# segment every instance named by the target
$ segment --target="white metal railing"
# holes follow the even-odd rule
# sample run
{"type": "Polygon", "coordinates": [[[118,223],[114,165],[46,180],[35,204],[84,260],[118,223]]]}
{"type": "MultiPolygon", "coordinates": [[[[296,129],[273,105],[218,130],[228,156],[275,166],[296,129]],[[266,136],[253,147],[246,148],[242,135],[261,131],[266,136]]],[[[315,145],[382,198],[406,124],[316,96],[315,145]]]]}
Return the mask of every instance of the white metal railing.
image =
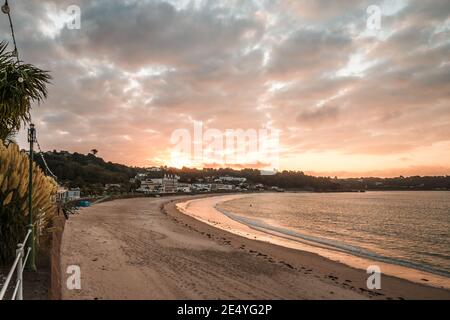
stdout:
{"type": "Polygon", "coordinates": [[[31,246],[28,247],[26,254],[24,249],[28,239],[32,232],[31,227],[27,233],[23,242],[18,244],[16,251],[16,257],[14,262],[7,276],[2,288],[0,292],[0,300],[3,300],[12,278],[15,271],[16,271],[16,282],[12,296],[11,300],[23,300],[23,272],[28,258],[31,251],[31,246]]]}

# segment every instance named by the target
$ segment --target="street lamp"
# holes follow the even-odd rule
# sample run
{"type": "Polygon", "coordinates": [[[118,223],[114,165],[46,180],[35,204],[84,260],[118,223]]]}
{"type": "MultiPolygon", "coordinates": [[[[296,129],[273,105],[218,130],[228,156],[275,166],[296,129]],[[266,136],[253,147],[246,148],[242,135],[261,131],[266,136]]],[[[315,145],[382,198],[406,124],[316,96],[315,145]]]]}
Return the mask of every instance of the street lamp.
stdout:
{"type": "Polygon", "coordinates": [[[28,266],[31,271],[35,271],[37,270],[35,262],[35,237],[33,221],[32,203],[33,173],[33,160],[34,156],[33,147],[34,142],[36,142],[36,132],[34,124],[30,124],[28,131],[28,141],[30,145],[29,154],[29,175],[28,198],[29,220],[28,229],[32,231],[29,238],[29,246],[31,249],[30,255],[28,263],[28,266]]]}

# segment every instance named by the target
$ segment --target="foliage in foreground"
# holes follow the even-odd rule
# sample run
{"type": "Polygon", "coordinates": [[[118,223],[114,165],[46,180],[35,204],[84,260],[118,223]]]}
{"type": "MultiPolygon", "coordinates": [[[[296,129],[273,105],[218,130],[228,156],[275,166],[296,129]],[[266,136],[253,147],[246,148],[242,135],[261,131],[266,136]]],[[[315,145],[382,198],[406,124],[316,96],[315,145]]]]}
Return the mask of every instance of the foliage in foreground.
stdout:
{"type": "Polygon", "coordinates": [[[12,135],[18,131],[23,123],[29,122],[30,118],[31,101],[39,103],[47,97],[47,90],[46,86],[49,82],[51,77],[47,71],[44,71],[30,64],[23,64],[16,61],[15,56],[10,52],[6,51],[7,47],[7,42],[0,42],[0,140],[6,141],[12,135]]]}
{"type": "MultiPolygon", "coordinates": [[[[0,139],[0,265],[10,262],[15,255],[16,244],[22,241],[26,233],[26,227],[28,223],[28,204],[27,200],[28,196],[29,159],[27,154],[19,151],[18,145],[12,143],[6,147],[0,139]]],[[[33,164],[33,217],[37,240],[49,228],[51,219],[56,215],[56,204],[54,200],[57,190],[57,184],[53,179],[45,176],[42,170],[35,164],[33,164]]]]}

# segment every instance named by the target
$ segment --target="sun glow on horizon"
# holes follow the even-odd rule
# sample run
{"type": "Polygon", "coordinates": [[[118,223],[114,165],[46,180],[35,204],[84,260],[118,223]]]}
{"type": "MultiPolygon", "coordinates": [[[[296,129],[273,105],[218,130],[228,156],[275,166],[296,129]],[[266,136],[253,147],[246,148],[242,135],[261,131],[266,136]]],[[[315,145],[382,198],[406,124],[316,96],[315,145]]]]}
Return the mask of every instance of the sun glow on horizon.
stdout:
{"type": "MultiPolygon", "coordinates": [[[[225,146],[218,152],[215,143],[206,141],[200,157],[172,151],[171,134],[180,128],[191,131],[194,122],[202,122],[207,130],[214,127],[220,131],[281,128],[278,169],[320,173],[397,175],[404,174],[450,174],[450,111],[448,45],[448,10],[444,0],[430,2],[415,0],[379,0],[369,4],[381,9],[381,25],[374,30],[368,26],[368,3],[351,1],[323,6],[313,1],[249,1],[244,4],[236,1],[191,1],[187,0],[115,1],[113,5],[106,0],[83,1],[81,7],[81,28],[76,30],[68,28],[72,19],[67,1],[15,2],[14,7],[15,34],[25,46],[19,50],[21,59],[50,72],[53,78],[46,100],[40,105],[33,105],[32,114],[42,148],[84,153],[94,148],[108,161],[130,165],[147,166],[153,164],[177,167],[222,167],[245,168],[273,167],[269,157],[252,151],[230,160],[233,151],[225,146]]],[[[23,148],[27,145],[26,127],[16,137],[23,148]]],[[[9,30],[8,19],[0,19],[0,30],[9,30]]],[[[192,143],[192,153],[199,147],[192,143]]]]}

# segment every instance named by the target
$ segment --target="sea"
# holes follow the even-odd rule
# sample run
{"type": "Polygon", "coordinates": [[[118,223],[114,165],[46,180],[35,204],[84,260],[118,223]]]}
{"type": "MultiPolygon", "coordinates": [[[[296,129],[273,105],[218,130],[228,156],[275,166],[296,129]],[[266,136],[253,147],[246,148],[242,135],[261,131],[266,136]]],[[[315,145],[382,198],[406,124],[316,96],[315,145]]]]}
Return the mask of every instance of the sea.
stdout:
{"type": "Polygon", "coordinates": [[[450,278],[450,192],[442,191],[383,191],[381,192],[349,193],[281,193],[259,194],[227,201],[217,204],[216,208],[231,218],[256,229],[273,233],[360,257],[415,269],[450,278]]]}

